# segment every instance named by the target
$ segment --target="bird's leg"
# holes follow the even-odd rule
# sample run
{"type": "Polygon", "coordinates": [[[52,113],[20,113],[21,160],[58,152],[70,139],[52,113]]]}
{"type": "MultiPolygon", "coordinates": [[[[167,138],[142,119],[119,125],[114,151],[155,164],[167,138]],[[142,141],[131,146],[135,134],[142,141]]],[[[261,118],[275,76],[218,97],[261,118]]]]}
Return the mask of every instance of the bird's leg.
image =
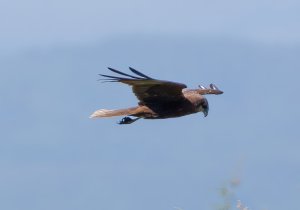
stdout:
{"type": "Polygon", "coordinates": [[[141,118],[138,117],[134,119],[127,116],[128,117],[121,118],[123,119],[119,122],[117,123],[120,124],[130,124],[138,120],[139,119],[141,118]]]}

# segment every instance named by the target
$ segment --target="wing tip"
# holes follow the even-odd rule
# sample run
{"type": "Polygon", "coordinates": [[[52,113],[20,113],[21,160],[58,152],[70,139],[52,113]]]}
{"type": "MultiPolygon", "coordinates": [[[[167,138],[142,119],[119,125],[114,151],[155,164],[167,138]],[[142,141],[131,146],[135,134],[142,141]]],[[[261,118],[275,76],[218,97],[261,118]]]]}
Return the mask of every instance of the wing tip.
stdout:
{"type": "Polygon", "coordinates": [[[148,76],[133,68],[129,66],[130,71],[131,71],[137,75],[145,79],[154,79],[148,76]]]}

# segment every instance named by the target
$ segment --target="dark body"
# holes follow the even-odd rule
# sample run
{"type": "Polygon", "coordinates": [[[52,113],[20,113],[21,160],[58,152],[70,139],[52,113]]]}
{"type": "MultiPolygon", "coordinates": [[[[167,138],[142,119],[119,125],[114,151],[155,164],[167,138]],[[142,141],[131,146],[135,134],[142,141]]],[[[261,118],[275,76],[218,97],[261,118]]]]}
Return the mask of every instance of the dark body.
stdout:
{"type": "Polygon", "coordinates": [[[142,117],[146,119],[159,119],[172,118],[179,117],[203,111],[203,110],[202,106],[207,107],[206,110],[208,107],[208,103],[206,99],[202,96],[201,95],[192,93],[192,90],[184,89],[184,98],[181,99],[176,101],[167,101],[156,103],[139,103],[142,109],[146,110],[145,111],[134,114],[131,116],[142,117]]]}

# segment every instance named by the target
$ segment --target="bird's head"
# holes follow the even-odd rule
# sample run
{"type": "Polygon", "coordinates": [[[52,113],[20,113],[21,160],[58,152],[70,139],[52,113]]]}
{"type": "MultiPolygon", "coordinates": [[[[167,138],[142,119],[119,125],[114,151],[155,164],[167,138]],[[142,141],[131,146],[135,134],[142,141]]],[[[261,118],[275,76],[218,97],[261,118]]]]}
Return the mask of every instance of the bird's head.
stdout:
{"type": "Polygon", "coordinates": [[[200,103],[200,107],[199,107],[201,112],[203,112],[205,118],[208,114],[209,110],[209,106],[208,102],[206,98],[203,98],[200,103]]]}
{"type": "MultiPolygon", "coordinates": [[[[210,94],[214,94],[216,95],[223,94],[223,91],[222,91],[215,86],[217,85],[211,84],[210,83],[209,88],[207,88],[201,85],[199,85],[199,89],[196,90],[197,93],[203,96],[203,95],[210,94]]],[[[204,96],[199,105],[199,111],[204,113],[205,118],[208,114],[209,109],[209,105],[207,100],[204,96]]]]}
{"type": "Polygon", "coordinates": [[[203,112],[205,118],[208,114],[209,110],[209,105],[207,99],[205,97],[201,96],[201,99],[196,102],[196,108],[198,112],[203,112]]]}

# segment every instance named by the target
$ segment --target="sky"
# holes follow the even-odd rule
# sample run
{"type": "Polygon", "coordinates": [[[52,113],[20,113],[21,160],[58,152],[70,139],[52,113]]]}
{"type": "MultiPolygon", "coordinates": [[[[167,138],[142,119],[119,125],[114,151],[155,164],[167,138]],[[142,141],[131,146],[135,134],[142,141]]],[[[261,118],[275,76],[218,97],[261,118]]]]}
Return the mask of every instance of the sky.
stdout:
{"type": "Polygon", "coordinates": [[[2,1],[0,9],[0,67],[2,75],[0,79],[0,127],[0,207],[7,210],[98,209],[121,210],[150,209],[178,209],[189,210],[210,209],[215,210],[230,205],[230,209],[235,209],[239,200],[251,209],[264,210],[297,209],[300,191],[299,112],[298,82],[300,65],[300,30],[298,25],[300,17],[298,1],[106,1],[63,1],[2,1]],[[140,120],[133,124],[121,126],[115,123],[121,118],[92,120],[87,117],[96,109],[105,108],[113,109],[134,106],[137,102],[129,87],[119,84],[99,83],[99,73],[108,74],[108,66],[127,72],[129,65],[152,77],[185,83],[191,88],[212,83],[216,84],[225,94],[217,96],[207,96],[210,106],[208,117],[198,114],[175,119],[159,120],[140,120]]]}
{"type": "Polygon", "coordinates": [[[3,0],[0,9],[0,22],[1,30],[0,39],[1,49],[10,52],[16,50],[39,47],[49,47],[53,46],[91,43],[105,39],[107,40],[124,36],[129,36],[133,34],[148,35],[167,34],[171,36],[176,35],[200,37],[204,36],[225,37],[271,43],[299,44],[300,30],[298,26],[300,4],[297,0],[277,1],[266,0],[258,1],[240,1],[236,0],[222,1],[156,1],[139,1],[135,0],[123,1],[97,1],[93,0],[81,1],[62,0],[42,1],[31,0],[27,1],[3,0]]]}

